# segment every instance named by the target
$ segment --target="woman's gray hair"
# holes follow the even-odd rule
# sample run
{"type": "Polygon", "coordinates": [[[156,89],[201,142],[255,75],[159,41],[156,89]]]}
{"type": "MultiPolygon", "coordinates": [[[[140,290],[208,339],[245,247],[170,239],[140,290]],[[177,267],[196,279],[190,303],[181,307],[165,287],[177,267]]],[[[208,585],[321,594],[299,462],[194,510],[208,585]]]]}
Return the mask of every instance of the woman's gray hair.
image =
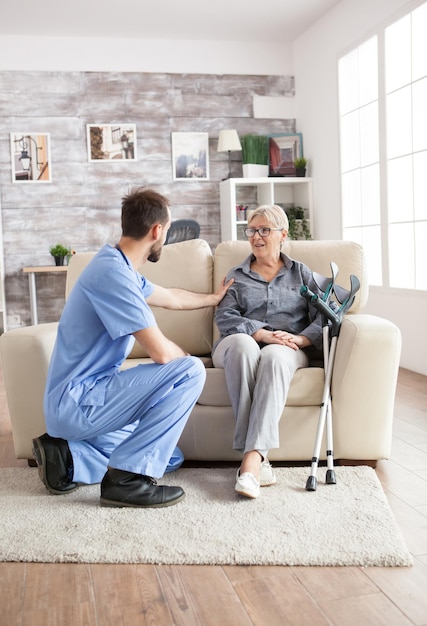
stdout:
{"type": "Polygon", "coordinates": [[[284,210],[280,206],[276,205],[261,205],[250,214],[248,225],[250,226],[251,221],[255,218],[261,216],[265,217],[269,224],[276,228],[282,229],[288,231],[289,229],[289,224],[287,216],[284,210]]]}

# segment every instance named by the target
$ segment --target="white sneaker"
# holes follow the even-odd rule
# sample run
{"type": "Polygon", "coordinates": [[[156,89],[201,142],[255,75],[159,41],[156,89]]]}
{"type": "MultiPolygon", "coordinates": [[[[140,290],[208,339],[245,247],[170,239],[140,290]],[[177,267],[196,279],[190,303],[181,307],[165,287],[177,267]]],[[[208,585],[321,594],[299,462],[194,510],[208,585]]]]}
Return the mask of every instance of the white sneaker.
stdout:
{"type": "Polygon", "coordinates": [[[236,478],[235,491],[242,495],[253,499],[258,497],[260,492],[260,483],[252,473],[246,472],[240,475],[240,470],[238,470],[236,478]]]}
{"type": "Polygon", "coordinates": [[[261,466],[259,478],[259,482],[261,487],[267,487],[277,483],[277,479],[273,469],[271,465],[267,459],[262,462],[261,466]]]}

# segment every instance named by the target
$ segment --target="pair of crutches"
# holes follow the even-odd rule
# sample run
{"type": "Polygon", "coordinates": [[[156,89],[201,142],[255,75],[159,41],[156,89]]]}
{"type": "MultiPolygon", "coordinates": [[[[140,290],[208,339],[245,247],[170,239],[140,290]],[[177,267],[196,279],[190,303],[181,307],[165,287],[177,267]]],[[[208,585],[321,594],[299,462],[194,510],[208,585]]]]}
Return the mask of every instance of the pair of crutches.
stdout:
{"type": "Polygon", "coordinates": [[[345,289],[335,283],[338,272],[338,266],[331,261],[331,279],[316,273],[312,274],[319,289],[323,294],[322,298],[304,285],[300,290],[301,295],[313,305],[322,314],[323,350],[325,379],[318,424],[311,466],[310,474],[305,487],[307,491],[316,491],[317,485],[317,473],[319,462],[320,450],[326,423],[326,457],[327,461],[326,484],[336,484],[336,476],[334,468],[332,411],[331,398],[331,384],[337,343],[344,314],[348,311],[354,302],[355,296],[360,287],[359,279],[354,275],[350,275],[350,290],[345,289]]]}

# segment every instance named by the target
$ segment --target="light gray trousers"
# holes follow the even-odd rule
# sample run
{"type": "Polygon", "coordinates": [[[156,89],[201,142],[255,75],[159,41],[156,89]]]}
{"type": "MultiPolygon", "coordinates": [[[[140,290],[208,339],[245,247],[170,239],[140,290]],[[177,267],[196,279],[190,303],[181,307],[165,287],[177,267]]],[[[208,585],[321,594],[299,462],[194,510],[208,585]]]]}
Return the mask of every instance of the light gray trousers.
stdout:
{"type": "Polygon", "coordinates": [[[247,334],[240,333],[224,337],[213,352],[213,366],[225,369],[226,383],[235,417],[236,424],[233,448],[244,453],[255,449],[266,459],[269,449],[279,447],[279,424],[292,378],[296,370],[308,366],[308,358],[303,350],[294,350],[286,346],[270,344],[260,348],[257,342],[247,334]]]}

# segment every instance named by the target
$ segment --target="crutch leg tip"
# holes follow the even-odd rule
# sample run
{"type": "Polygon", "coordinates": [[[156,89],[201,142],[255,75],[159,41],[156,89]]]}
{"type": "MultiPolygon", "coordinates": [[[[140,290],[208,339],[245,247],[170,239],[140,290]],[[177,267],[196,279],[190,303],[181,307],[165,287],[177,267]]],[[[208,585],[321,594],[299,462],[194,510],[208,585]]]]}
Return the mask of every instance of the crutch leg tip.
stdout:
{"type": "Polygon", "coordinates": [[[328,470],[326,474],[326,484],[336,484],[336,475],[334,470],[328,470]]]}
{"type": "Polygon", "coordinates": [[[317,485],[317,478],[314,476],[309,476],[306,483],[306,487],[305,487],[307,491],[316,491],[317,485]]]}

